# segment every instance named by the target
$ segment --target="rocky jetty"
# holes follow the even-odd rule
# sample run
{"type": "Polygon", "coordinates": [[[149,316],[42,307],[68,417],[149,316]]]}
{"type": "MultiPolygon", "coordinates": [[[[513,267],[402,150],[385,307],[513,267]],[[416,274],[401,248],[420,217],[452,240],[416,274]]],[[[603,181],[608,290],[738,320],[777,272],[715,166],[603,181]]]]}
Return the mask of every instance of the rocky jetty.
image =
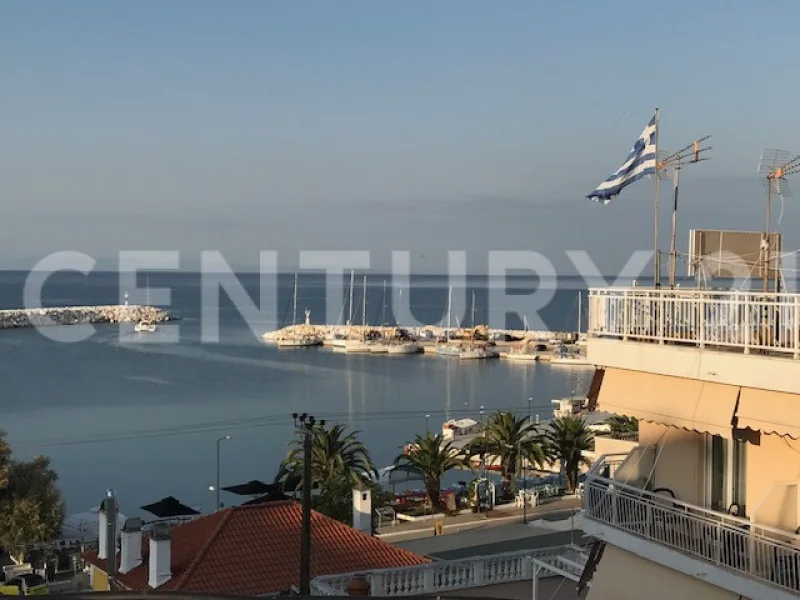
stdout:
{"type": "Polygon", "coordinates": [[[105,305],[97,306],[55,307],[0,310],[0,329],[21,328],[66,325],[115,323],[135,323],[143,320],[147,320],[157,323],[176,320],[175,316],[159,308],[139,305],[105,305]]]}

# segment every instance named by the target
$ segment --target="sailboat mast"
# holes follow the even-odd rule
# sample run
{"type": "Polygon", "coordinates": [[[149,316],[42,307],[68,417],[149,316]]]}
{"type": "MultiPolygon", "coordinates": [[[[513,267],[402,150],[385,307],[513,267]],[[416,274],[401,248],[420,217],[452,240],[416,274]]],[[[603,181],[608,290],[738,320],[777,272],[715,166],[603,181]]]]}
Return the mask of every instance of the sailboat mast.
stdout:
{"type": "Polygon", "coordinates": [[[353,325],[353,299],[354,277],[354,272],[355,271],[351,270],[350,284],[349,299],[349,311],[348,326],[353,325]]]}
{"type": "Polygon", "coordinates": [[[581,321],[582,317],[582,296],[580,291],[578,291],[578,311],[577,332],[580,337],[582,325],[581,321]]]}
{"type": "Polygon", "coordinates": [[[382,309],[382,316],[381,325],[386,327],[386,291],[387,283],[385,279],[383,282],[383,286],[382,309]]]}
{"type": "MultiPolygon", "coordinates": [[[[448,295],[447,318],[447,331],[448,335],[451,325],[451,313],[452,291],[452,286],[450,286],[448,290],[448,295]]],[[[445,337],[449,337],[449,335],[445,337]]]]}
{"type": "Polygon", "coordinates": [[[295,273],[294,282],[293,308],[293,317],[292,324],[296,326],[297,320],[297,307],[298,285],[298,275],[295,273]]]}
{"type": "Polygon", "coordinates": [[[366,326],[366,305],[367,283],[367,277],[365,274],[363,281],[363,292],[362,315],[362,326],[366,326]]]}
{"type": "Polygon", "coordinates": [[[471,325],[473,328],[476,326],[475,319],[475,292],[473,289],[472,294],[472,300],[471,321],[472,321],[471,325]]]}

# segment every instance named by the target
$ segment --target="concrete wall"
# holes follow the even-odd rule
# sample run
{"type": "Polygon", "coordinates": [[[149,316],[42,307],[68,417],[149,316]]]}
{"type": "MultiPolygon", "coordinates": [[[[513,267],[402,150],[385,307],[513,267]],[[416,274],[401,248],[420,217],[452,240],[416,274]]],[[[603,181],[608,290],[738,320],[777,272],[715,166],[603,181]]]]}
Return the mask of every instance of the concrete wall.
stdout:
{"type": "Polygon", "coordinates": [[[626,454],[639,445],[638,441],[616,439],[606,436],[595,436],[595,448],[593,455],[596,459],[605,454],[626,454]]]}
{"type": "Polygon", "coordinates": [[[746,504],[747,516],[753,518],[758,523],[775,527],[788,531],[794,531],[800,524],[800,516],[798,512],[798,482],[800,482],[800,441],[775,435],[761,435],[759,445],[747,444],[746,471],[747,475],[746,490],[746,504]],[[791,483],[794,485],[774,485],[777,483],[791,483]]]}
{"type": "Polygon", "coordinates": [[[774,357],[728,351],[724,352],[676,345],[626,341],[619,339],[589,337],[587,344],[587,359],[600,366],[620,368],[726,384],[800,394],[800,360],[794,360],[790,353],[784,357],[774,357]]]}
{"type": "Polygon", "coordinates": [[[668,600],[680,599],[691,600],[744,600],[739,595],[711,585],[701,580],[660,565],[608,544],[592,581],[586,599],[591,600],[668,600]]]}
{"type": "Polygon", "coordinates": [[[664,425],[640,421],[639,446],[656,445],[656,459],[651,488],[670,488],[678,500],[702,506],[705,501],[705,463],[706,449],[705,434],[664,425]]]}

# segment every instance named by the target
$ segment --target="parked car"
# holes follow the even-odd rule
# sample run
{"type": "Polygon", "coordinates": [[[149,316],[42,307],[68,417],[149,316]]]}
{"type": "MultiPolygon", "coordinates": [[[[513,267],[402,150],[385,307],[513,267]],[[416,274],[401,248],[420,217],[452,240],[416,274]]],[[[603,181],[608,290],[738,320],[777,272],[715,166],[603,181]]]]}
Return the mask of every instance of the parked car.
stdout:
{"type": "Polygon", "coordinates": [[[37,574],[29,573],[16,576],[3,583],[0,587],[0,595],[8,596],[29,595],[44,595],[49,593],[49,589],[44,578],[37,574]]]}

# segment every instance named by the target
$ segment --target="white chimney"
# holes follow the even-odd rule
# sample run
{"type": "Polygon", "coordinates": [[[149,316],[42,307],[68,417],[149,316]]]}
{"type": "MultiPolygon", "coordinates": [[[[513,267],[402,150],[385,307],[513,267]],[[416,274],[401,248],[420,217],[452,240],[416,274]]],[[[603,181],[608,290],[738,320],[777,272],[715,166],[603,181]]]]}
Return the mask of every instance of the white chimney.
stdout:
{"type": "Polygon", "coordinates": [[[143,523],[140,518],[131,518],[126,520],[121,535],[121,555],[119,571],[122,575],[129,572],[142,564],[142,529],[143,523]]]}
{"type": "Polygon", "coordinates": [[[148,586],[154,589],[164,584],[171,579],[171,543],[169,526],[162,524],[154,524],[150,537],[149,571],[148,586]]]}
{"type": "Polygon", "coordinates": [[[367,487],[358,486],[353,489],[353,528],[363,532],[368,535],[372,535],[372,519],[371,490],[367,487]]]}
{"type": "Polygon", "coordinates": [[[101,507],[99,514],[98,546],[98,558],[102,560],[107,560],[107,546],[106,539],[107,541],[108,518],[105,509],[101,507]]]}

